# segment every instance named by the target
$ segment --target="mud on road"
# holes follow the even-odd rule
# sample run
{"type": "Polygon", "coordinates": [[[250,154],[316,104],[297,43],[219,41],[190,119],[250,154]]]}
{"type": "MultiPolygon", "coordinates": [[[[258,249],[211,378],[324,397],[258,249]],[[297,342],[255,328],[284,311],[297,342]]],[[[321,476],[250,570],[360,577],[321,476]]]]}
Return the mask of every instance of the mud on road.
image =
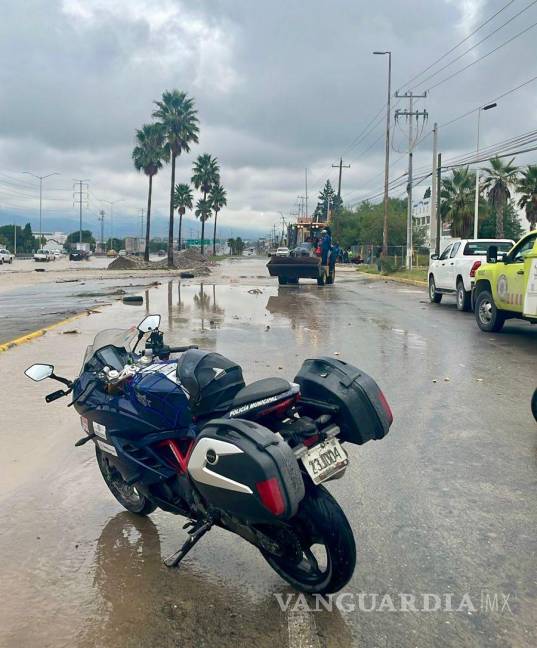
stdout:
{"type": "Polygon", "coordinates": [[[262,260],[226,263],[207,282],[169,280],[143,291],[144,305],[128,306],[116,301],[99,313],[78,319],[76,335],[63,335],[62,328],[0,356],[1,429],[4,442],[0,473],[0,598],[0,646],[140,647],[159,646],[379,646],[537,646],[536,623],[537,430],[528,407],[534,387],[537,331],[525,324],[508,323],[504,334],[483,335],[468,314],[459,314],[452,305],[429,306],[424,291],[342,273],[336,285],[320,288],[312,284],[279,288],[265,276],[262,260]],[[85,347],[103,327],[130,327],[149,313],[160,312],[169,344],[194,344],[220,352],[242,364],[248,381],[275,374],[292,379],[305,357],[334,354],[364,369],[380,382],[395,413],[395,423],[386,440],[348,449],[351,462],[345,478],[328,486],[347,514],[357,538],[358,565],[341,608],[328,612],[281,611],[274,594],[293,595],[252,546],[221,531],[212,531],[187,557],[178,571],[169,571],[160,561],[184,540],[183,519],[158,511],[143,520],[122,512],[102,481],[90,446],[72,447],[80,435],[77,417],[62,400],[46,406],[42,397],[51,389],[23,378],[22,371],[33,362],[52,362],[60,375],[77,375],[85,347]],[[366,606],[388,594],[397,603],[399,594],[452,593],[457,605],[465,592],[478,604],[483,592],[509,594],[510,609],[415,612],[359,610],[359,594],[366,596],[366,606]]]}

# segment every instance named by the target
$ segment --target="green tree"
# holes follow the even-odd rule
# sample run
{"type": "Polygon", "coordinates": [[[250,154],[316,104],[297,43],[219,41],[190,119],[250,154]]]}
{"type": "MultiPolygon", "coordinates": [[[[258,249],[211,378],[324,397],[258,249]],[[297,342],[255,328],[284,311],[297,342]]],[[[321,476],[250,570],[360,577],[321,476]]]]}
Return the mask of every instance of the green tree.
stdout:
{"type": "MultiPolygon", "coordinates": [[[[217,159],[206,153],[199,156],[193,166],[193,174],[191,180],[197,190],[201,190],[203,194],[203,203],[207,203],[207,195],[211,190],[213,186],[219,184],[220,180],[220,171],[217,159]]],[[[208,217],[202,219],[201,248],[202,255],[204,251],[204,233],[205,221],[210,215],[210,207],[208,217]]]]}
{"type": "MultiPolygon", "coordinates": [[[[384,212],[383,203],[374,204],[366,201],[360,203],[352,210],[342,208],[334,213],[334,230],[338,232],[338,240],[341,245],[346,248],[353,245],[364,244],[376,246],[382,245],[384,212]]],[[[402,199],[390,198],[388,204],[390,225],[388,245],[393,246],[406,245],[406,227],[407,201],[402,199]]]]}
{"type": "Polygon", "coordinates": [[[173,266],[174,195],[175,187],[175,175],[176,159],[181,153],[190,151],[190,144],[198,142],[199,129],[198,124],[197,112],[194,106],[194,100],[179,90],[164,91],[160,101],[155,102],[157,109],[153,112],[153,116],[162,126],[165,138],[165,149],[168,159],[171,163],[171,174],[169,216],[168,251],[168,268],[173,266]]]}
{"type": "Polygon", "coordinates": [[[200,220],[202,224],[201,237],[201,252],[203,255],[204,245],[204,237],[205,223],[211,215],[211,204],[209,200],[205,198],[197,200],[195,211],[195,216],[200,220]]]}
{"type": "MultiPolygon", "coordinates": [[[[467,166],[454,169],[451,177],[443,178],[440,192],[441,202],[441,219],[451,224],[451,233],[452,237],[469,238],[473,235],[475,206],[475,175],[467,166]]],[[[480,198],[478,213],[478,217],[481,221],[487,214],[486,203],[480,198]]]]}
{"type": "Polygon", "coordinates": [[[322,222],[327,222],[330,218],[330,213],[334,208],[334,203],[336,196],[335,192],[329,180],[327,180],[323,188],[320,192],[318,198],[318,202],[313,216],[315,221],[322,222]]]}
{"type": "Polygon", "coordinates": [[[161,250],[167,251],[167,247],[168,243],[166,241],[162,241],[153,239],[150,242],[150,252],[151,254],[155,254],[159,252],[161,250]]]}
{"type": "Polygon", "coordinates": [[[177,209],[180,217],[179,223],[178,240],[178,250],[181,250],[182,238],[182,219],[187,209],[193,209],[193,195],[189,184],[182,184],[177,184],[175,188],[174,197],[174,208],[177,209]]]}
{"type": "Polygon", "coordinates": [[[483,187],[487,195],[491,207],[495,210],[496,216],[496,238],[504,238],[505,234],[504,227],[504,211],[511,196],[510,189],[517,186],[518,169],[513,165],[514,157],[508,162],[504,163],[499,157],[490,159],[490,167],[483,169],[487,175],[484,180],[483,187]]]}
{"type": "MultiPolygon", "coordinates": [[[[77,231],[70,233],[67,237],[64,246],[68,249],[76,247],[76,243],[80,243],[80,233],[78,229],[77,231]]],[[[82,243],[90,243],[90,249],[94,247],[96,242],[90,230],[82,230],[82,243]]]]}
{"type": "MultiPolygon", "coordinates": [[[[509,200],[504,210],[504,237],[516,241],[523,235],[523,229],[520,220],[512,202],[509,200]]],[[[486,218],[480,223],[479,230],[479,238],[496,238],[496,214],[494,209],[490,209],[486,218]]]]}
{"type": "Polygon", "coordinates": [[[245,244],[242,240],[240,236],[236,238],[229,238],[227,242],[230,249],[231,255],[236,256],[241,256],[245,248],[245,244]]]}
{"type": "Polygon", "coordinates": [[[213,238],[213,255],[216,255],[216,241],[217,219],[218,214],[221,209],[227,205],[227,196],[225,190],[221,184],[212,185],[208,198],[215,215],[214,221],[213,238]]]}
{"type": "Polygon", "coordinates": [[[427,189],[425,190],[423,198],[424,200],[430,198],[431,196],[431,187],[427,187],[427,189]]]}
{"type": "Polygon", "coordinates": [[[114,237],[113,238],[109,238],[106,242],[106,249],[111,250],[119,251],[120,250],[125,249],[125,239],[114,237]]]}
{"type": "Polygon", "coordinates": [[[149,185],[148,190],[146,228],[146,242],[144,254],[145,262],[149,261],[150,224],[151,216],[152,190],[153,178],[162,167],[162,163],[166,158],[166,152],[164,148],[164,133],[161,124],[144,124],[141,129],[136,130],[136,145],[132,152],[132,157],[135,168],[139,171],[143,171],[148,178],[149,185]]]}
{"type": "Polygon", "coordinates": [[[537,222],[537,165],[530,165],[522,173],[517,184],[517,190],[521,195],[517,205],[521,208],[525,209],[526,217],[530,225],[530,230],[535,230],[537,222]]]}
{"type": "Polygon", "coordinates": [[[14,235],[16,230],[17,247],[17,253],[31,253],[38,248],[38,238],[34,237],[29,222],[22,228],[21,226],[5,225],[0,227],[0,241],[2,245],[8,248],[11,252],[15,252],[15,239],[14,235]]]}

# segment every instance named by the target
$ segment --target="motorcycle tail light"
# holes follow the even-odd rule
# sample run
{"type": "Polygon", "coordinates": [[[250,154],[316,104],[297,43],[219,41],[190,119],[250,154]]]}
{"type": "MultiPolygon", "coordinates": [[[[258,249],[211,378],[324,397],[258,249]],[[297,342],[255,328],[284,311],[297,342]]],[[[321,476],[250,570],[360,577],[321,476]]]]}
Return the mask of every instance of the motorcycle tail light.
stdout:
{"type": "Polygon", "coordinates": [[[285,511],[285,506],[282,493],[277,479],[273,477],[267,480],[256,483],[256,487],[262,502],[265,507],[276,516],[280,515],[285,511]]]}
{"type": "Polygon", "coordinates": [[[379,394],[379,399],[382,407],[387,417],[390,427],[393,422],[393,414],[389,404],[385,396],[381,390],[379,394]]]}
{"type": "Polygon", "coordinates": [[[476,272],[481,265],[483,263],[479,260],[474,262],[472,267],[470,271],[470,277],[475,277],[476,273],[476,272]]]}

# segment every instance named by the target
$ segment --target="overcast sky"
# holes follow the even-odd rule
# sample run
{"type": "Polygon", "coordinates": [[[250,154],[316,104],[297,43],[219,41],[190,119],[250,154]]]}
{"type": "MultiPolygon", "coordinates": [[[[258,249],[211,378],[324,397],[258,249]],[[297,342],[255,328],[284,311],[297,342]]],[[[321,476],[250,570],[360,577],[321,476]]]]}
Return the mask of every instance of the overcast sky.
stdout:
{"type": "MultiPolygon", "coordinates": [[[[348,203],[382,192],[384,151],[382,112],[365,138],[355,140],[386,102],[387,58],[372,55],[373,49],[393,51],[393,90],[423,92],[537,22],[537,3],[516,0],[451,54],[443,55],[502,7],[508,0],[421,0],[366,2],[362,0],[270,0],[2,0],[0,31],[0,223],[11,222],[12,215],[37,223],[36,182],[19,172],[26,170],[43,175],[55,170],[62,175],[45,181],[46,219],[64,217],[76,222],[71,196],[72,178],[90,179],[90,204],[85,219],[96,230],[96,213],[104,205],[97,199],[122,200],[116,207],[118,221],[133,222],[146,201],[147,179],[132,168],[131,156],[135,129],[151,119],[152,103],[166,89],[179,88],[195,98],[200,120],[200,143],[178,161],[177,181],[188,181],[194,157],[206,151],[218,157],[229,206],[221,215],[222,227],[266,233],[278,219],[296,209],[296,197],[304,192],[304,168],[309,168],[310,209],[315,205],[315,195],[328,176],[335,185],[338,173],[330,166],[344,156],[343,197],[348,203]],[[468,53],[464,52],[532,3],[529,8],[468,53]],[[406,82],[441,57],[441,61],[408,86],[406,82]],[[461,58],[441,72],[441,68],[461,54],[461,58]]],[[[431,91],[417,106],[430,112],[425,137],[434,121],[443,124],[536,76],[537,26],[431,91]]],[[[497,109],[481,114],[481,144],[485,147],[536,128],[537,81],[499,100],[497,109]]],[[[476,112],[440,130],[439,143],[445,158],[455,157],[476,147],[476,117],[476,112]]],[[[165,167],[157,177],[154,189],[155,229],[164,233],[170,170],[165,167]]],[[[419,143],[414,159],[418,170],[431,164],[431,136],[419,143]]],[[[403,154],[392,151],[392,178],[402,175],[406,164],[403,154]]],[[[404,148],[405,123],[394,130],[394,148],[404,148]]],[[[519,161],[537,161],[535,153],[519,161]]],[[[402,195],[404,187],[395,190],[392,195],[402,195]]]]}

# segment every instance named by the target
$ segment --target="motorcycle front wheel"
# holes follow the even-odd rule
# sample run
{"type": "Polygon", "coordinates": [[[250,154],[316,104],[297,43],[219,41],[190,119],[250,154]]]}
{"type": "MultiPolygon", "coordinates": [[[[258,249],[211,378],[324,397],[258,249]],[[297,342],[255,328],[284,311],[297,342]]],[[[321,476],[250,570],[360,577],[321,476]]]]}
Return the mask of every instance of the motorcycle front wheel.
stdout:
{"type": "Polygon", "coordinates": [[[115,499],[127,510],[132,513],[142,516],[150,514],[158,507],[142,494],[133,486],[126,483],[121,474],[112,464],[108,459],[105,453],[96,446],[96,457],[99,468],[104,480],[115,499]]]}
{"type": "Polygon", "coordinates": [[[336,501],[323,486],[308,489],[296,515],[288,521],[289,529],[295,539],[295,550],[290,552],[290,556],[280,556],[261,550],[264,557],[273,569],[285,580],[297,590],[308,593],[327,594],[337,592],[347,584],[354,572],[356,561],[356,546],[352,530],[344,513],[336,501]]]}

